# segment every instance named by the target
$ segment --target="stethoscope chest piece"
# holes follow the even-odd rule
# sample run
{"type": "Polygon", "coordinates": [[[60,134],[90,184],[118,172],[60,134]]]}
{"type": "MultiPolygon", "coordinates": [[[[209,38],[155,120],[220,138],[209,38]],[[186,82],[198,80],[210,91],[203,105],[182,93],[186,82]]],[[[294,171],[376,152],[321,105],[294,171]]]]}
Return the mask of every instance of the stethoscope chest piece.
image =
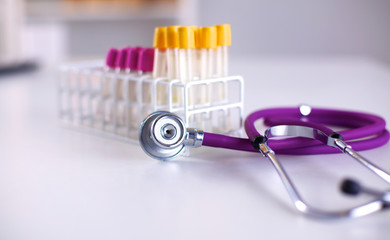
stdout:
{"type": "Polygon", "coordinates": [[[186,134],[186,130],[184,122],[176,115],[169,112],[155,112],[147,117],[142,123],[140,129],[139,138],[141,146],[147,154],[148,154],[152,157],[162,160],[167,160],[176,156],[183,150],[184,146],[183,142],[186,134]]]}

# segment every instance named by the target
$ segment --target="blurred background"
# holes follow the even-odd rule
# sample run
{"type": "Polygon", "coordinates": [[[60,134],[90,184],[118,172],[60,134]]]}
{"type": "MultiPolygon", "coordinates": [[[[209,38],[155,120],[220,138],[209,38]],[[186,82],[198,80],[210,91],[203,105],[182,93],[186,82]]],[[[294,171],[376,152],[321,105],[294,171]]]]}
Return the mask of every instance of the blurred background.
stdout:
{"type": "Polygon", "coordinates": [[[119,47],[129,45],[152,46],[154,26],[169,25],[211,25],[227,23],[232,24],[233,39],[232,56],[289,57],[315,57],[330,56],[370,58],[390,65],[390,0],[297,0],[291,1],[269,0],[98,0],[0,0],[0,65],[34,59],[42,63],[57,63],[65,60],[83,58],[102,58],[109,47],[119,47]]]}

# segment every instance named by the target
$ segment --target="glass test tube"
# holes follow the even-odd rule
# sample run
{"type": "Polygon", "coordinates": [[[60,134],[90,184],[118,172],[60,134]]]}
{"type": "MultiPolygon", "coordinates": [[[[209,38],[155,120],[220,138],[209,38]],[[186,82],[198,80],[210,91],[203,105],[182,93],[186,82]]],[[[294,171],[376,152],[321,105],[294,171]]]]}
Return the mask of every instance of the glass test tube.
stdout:
{"type": "MultiPolygon", "coordinates": [[[[154,62],[154,56],[155,50],[152,48],[144,48],[139,52],[138,68],[140,75],[145,76],[152,75],[154,62]]],[[[156,93],[154,91],[152,82],[143,82],[142,90],[143,104],[144,104],[151,107],[153,102],[153,97],[156,93]]]]}
{"type": "Polygon", "coordinates": [[[222,77],[227,76],[228,76],[228,61],[229,55],[228,50],[228,46],[219,46],[217,49],[217,75],[222,77]]]}
{"type": "MultiPolygon", "coordinates": [[[[105,69],[104,69],[106,73],[115,73],[119,71],[116,64],[117,64],[117,59],[119,55],[119,50],[117,49],[111,48],[109,51],[108,55],[107,53],[106,65],[105,69]]],[[[102,96],[106,98],[111,96],[111,81],[112,80],[111,76],[110,76],[103,78],[102,89],[102,96]]]]}
{"type": "MultiPolygon", "coordinates": [[[[116,65],[119,70],[119,73],[117,79],[116,77],[115,89],[114,94],[115,92],[115,100],[113,104],[115,106],[113,106],[115,111],[116,117],[115,122],[120,126],[124,126],[125,122],[125,105],[123,101],[125,96],[124,84],[124,78],[128,73],[128,69],[126,63],[128,57],[129,51],[128,52],[129,47],[128,47],[121,49],[117,58],[116,65]]],[[[112,116],[109,117],[112,118],[112,116]]]]}
{"type": "MultiPolygon", "coordinates": [[[[231,29],[229,24],[224,24],[216,26],[217,30],[217,76],[220,77],[224,77],[228,76],[228,59],[229,57],[228,48],[231,44],[231,29]]],[[[218,95],[218,101],[225,101],[226,95],[226,88],[222,87],[222,88],[218,90],[217,97],[218,95]]]]}
{"type": "MultiPolygon", "coordinates": [[[[138,97],[139,94],[138,89],[138,81],[135,80],[138,78],[131,78],[128,82],[127,89],[124,91],[127,91],[127,108],[128,106],[127,124],[131,130],[137,130],[139,126],[138,125],[139,120],[138,119],[139,114],[140,116],[138,97]]],[[[139,77],[141,73],[139,72],[138,67],[139,54],[142,48],[138,47],[133,48],[129,48],[127,58],[126,65],[127,71],[139,77]]]]}
{"type": "MultiPolygon", "coordinates": [[[[123,75],[127,73],[127,68],[126,63],[128,56],[128,52],[129,47],[128,47],[121,49],[117,58],[116,64],[118,69],[119,74],[120,74],[123,75]]],[[[115,88],[115,97],[120,100],[124,99],[124,82],[123,78],[119,75],[119,79],[118,77],[117,80],[115,88]]]]}
{"type": "MultiPolygon", "coordinates": [[[[166,36],[167,28],[165,27],[157,27],[156,29],[155,27],[153,46],[155,50],[154,52],[153,75],[153,79],[167,77],[167,65],[166,36]]],[[[159,85],[157,85],[157,102],[160,104],[164,104],[166,97],[165,90],[163,86],[159,85]]]]}
{"type": "MultiPolygon", "coordinates": [[[[191,27],[179,27],[178,31],[179,33],[179,61],[180,75],[180,79],[184,84],[193,80],[193,71],[194,71],[193,67],[195,44],[195,40],[194,29],[191,27]]],[[[193,94],[190,90],[187,97],[188,101],[187,104],[189,105],[193,104],[193,94]]],[[[183,102],[184,105],[184,99],[183,102]]]]}
{"type": "MultiPolygon", "coordinates": [[[[138,68],[144,79],[150,81],[143,81],[142,84],[142,98],[143,96],[142,110],[139,116],[139,120],[138,124],[151,113],[154,109],[154,104],[153,99],[158,97],[157,93],[158,89],[154,87],[154,82],[149,80],[153,80],[152,76],[154,60],[154,48],[143,48],[140,52],[138,64],[138,68]]],[[[157,101],[159,99],[154,99],[157,101]]]]}
{"type": "MultiPolygon", "coordinates": [[[[168,26],[167,29],[167,39],[166,37],[167,45],[167,76],[169,80],[178,79],[179,79],[180,75],[179,68],[179,48],[178,50],[179,44],[179,37],[178,30],[179,26],[168,26]]],[[[181,93],[180,88],[174,87],[172,90],[173,103],[174,105],[178,103],[179,103],[179,96],[181,93]]],[[[166,94],[168,89],[164,89],[166,94]]]]}
{"type": "Polygon", "coordinates": [[[129,48],[124,48],[119,50],[116,58],[114,75],[109,77],[110,81],[109,80],[109,85],[105,86],[106,90],[108,93],[106,96],[107,99],[104,100],[104,120],[107,125],[105,126],[110,126],[109,130],[113,130],[118,120],[118,116],[120,119],[120,111],[118,111],[118,105],[117,100],[123,100],[123,96],[124,96],[123,92],[124,84],[123,74],[125,74],[126,66],[126,61],[128,52],[127,49],[129,48]]]}
{"type": "MultiPolygon", "coordinates": [[[[213,77],[214,69],[214,59],[216,44],[216,27],[202,27],[197,30],[196,37],[196,61],[197,63],[195,67],[197,76],[201,80],[208,79],[213,77]]],[[[193,88],[193,95],[195,98],[195,108],[206,106],[210,104],[210,87],[206,84],[202,84],[200,85],[195,85],[193,88]]],[[[196,126],[198,126],[203,129],[209,126],[210,114],[206,112],[203,112],[191,117],[191,121],[194,121],[196,126]]]]}
{"type": "MultiPolygon", "coordinates": [[[[229,57],[228,52],[228,48],[231,44],[231,29],[229,24],[216,25],[217,31],[217,68],[216,72],[218,77],[224,77],[228,76],[228,59],[229,57]]],[[[230,131],[230,118],[229,113],[222,109],[218,114],[219,124],[221,132],[226,132],[230,131]]],[[[225,82],[218,84],[216,95],[217,97],[216,101],[220,104],[228,102],[228,87],[225,82]]]]}
{"type": "MultiPolygon", "coordinates": [[[[215,50],[217,46],[217,35],[215,27],[203,27],[199,29],[200,49],[200,79],[205,79],[212,78],[214,73],[215,50]]],[[[200,91],[200,96],[199,103],[203,105],[205,104],[209,104],[210,101],[209,96],[209,90],[208,86],[202,85],[200,91]]]]}
{"type": "MultiPolygon", "coordinates": [[[[99,82],[100,88],[100,94],[94,96],[92,100],[92,110],[93,120],[98,124],[104,120],[103,111],[105,98],[109,96],[111,84],[111,78],[109,77],[104,77],[101,80],[101,85],[99,82]]],[[[119,54],[119,50],[114,48],[110,48],[108,52],[106,58],[106,65],[103,70],[103,76],[107,73],[115,73],[116,61],[117,58],[119,54]]]]}
{"type": "Polygon", "coordinates": [[[193,30],[194,32],[194,36],[195,46],[193,60],[193,77],[195,78],[199,78],[200,76],[201,58],[200,40],[199,36],[200,36],[199,32],[199,28],[196,26],[190,26],[193,30]]]}

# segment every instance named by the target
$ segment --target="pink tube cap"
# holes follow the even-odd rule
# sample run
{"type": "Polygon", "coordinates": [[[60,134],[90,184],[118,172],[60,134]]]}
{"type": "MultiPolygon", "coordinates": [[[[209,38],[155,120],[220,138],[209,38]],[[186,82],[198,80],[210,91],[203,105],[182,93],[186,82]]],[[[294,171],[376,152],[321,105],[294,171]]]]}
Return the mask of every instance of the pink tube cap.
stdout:
{"type": "Polygon", "coordinates": [[[138,68],[139,54],[142,48],[138,47],[134,47],[136,48],[128,48],[127,51],[127,59],[125,64],[127,69],[134,70],[139,70],[138,68]]]}
{"type": "Polygon", "coordinates": [[[110,48],[107,54],[106,59],[106,66],[108,66],[110,68],[114,68],[116,67],[116,63],[119,52],[119,50],[114,48],[110,48]]]}
{"type": "Polygon", "coordinates": [[[154,53],[154,49],[152,48],[145,48],[140,51],[138,65],[138,69],[144,72],[151,72],[153,71],[154,53]]]}
{"type": "Polygon", "coordinates": [[[126,69],[126,64],[128,53],[128,49],[130,48],[126,47],[128,48],[124,48],[120,50],[116,59],[116,67],[118,67],[122,70],[126,69]]]}

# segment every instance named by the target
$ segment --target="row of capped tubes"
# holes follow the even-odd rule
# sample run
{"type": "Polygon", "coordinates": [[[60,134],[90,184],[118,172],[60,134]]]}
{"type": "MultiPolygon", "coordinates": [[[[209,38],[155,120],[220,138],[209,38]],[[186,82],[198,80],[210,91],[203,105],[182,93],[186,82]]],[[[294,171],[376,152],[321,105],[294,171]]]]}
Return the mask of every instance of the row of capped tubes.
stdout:
{"type": "MultiPolygon", "coordinates": [[[[231,32],[229,24],[225,24],[208,27],[184,26],[175,26],[159,27],[155,28],[154,41],[155,54],[153,76],[154,78],[165,77],[170,80],[178,79],[183,83],[216,77],[223,77],[228,76],[228,48],[231,44],[231,32]]],[[[210,101],[207,92],[209,91],[207,86],[203,85],[189,93],[191,101],[195,101],[196,104],[204,105],[208,105],[210,101]]],[[[216,86],[217,91],[217,95],[220,101],[225,101],[227,93],[226,85],[216,86]]],[[[164,99],[164,92],[158,89],[159,100],[164,99]]],[[[175,102],[181,102],[184,100],[179,97],[174,99],[175,102]]]]}
{"type": "Polygon", "coordinates": [[[228,76],[228,48],[231,44],[231,32],[229,24],[224,24],[208,27],[186,26],[176,26],[158,27],[155,29],[154,40],[155,55],[153,77],[166,77],[169,79],[179,79],[183,82],[191,81],[195,79],[206,79],[214,77],[223,77],[228,76]]]}
{"type": "MultiPolygon", "coordinates": [[[[69,89],[81,88],[81,94],[86,87],[91,90],[93,97],[91,114],[96,114],[92,118],[96,120],[102,119],[103,125],[110,125],[114,118],[120,122],[113,123],[114,126],[123,124],[124,118],[113,113],[125,111],[111,104],[122,104],[122,99],[128,104],[141,104],[140,111],[130,110],[131,119],[135,118],[142,119],[146,112],[150,113],[154,110],[175,110],[185,106],[190,109],[202,108],[209,106],[226,104],[229,102],[228,95],[228,86],[223,81],[216,83],[208,83],[192,86],[187,93],[187,98],[185,102],[183,84],[195,81],[204,80],[214,77],[228,76],[228,48],[231,44],[230,24],[209,27],[188,27],[172,26],[155,28],[154,49],[137,47],[128,47],[121,49],[110,49],[106,57],[106,64],[103,70],[105,78],[97,78],[92,76],[89,83],[84,85],[85,79],[81,78],[81,82],[75,82],[72,77],[69,89]],[[137,80],[126,82],[126,87],[124,79],[129,77],[134,78],[147,78],[139,88],[137,80]],[[102,112],[107,113],[102,117],[102,112]]],[[[190,119],[197,124],[205,122],[201,119],[207,119],[209,115],[190,119]]],[[[226,117],[221,113],[221,118],[226,117]]],[[[224,125],[222,120],[220,125],[224,125]]]]}

